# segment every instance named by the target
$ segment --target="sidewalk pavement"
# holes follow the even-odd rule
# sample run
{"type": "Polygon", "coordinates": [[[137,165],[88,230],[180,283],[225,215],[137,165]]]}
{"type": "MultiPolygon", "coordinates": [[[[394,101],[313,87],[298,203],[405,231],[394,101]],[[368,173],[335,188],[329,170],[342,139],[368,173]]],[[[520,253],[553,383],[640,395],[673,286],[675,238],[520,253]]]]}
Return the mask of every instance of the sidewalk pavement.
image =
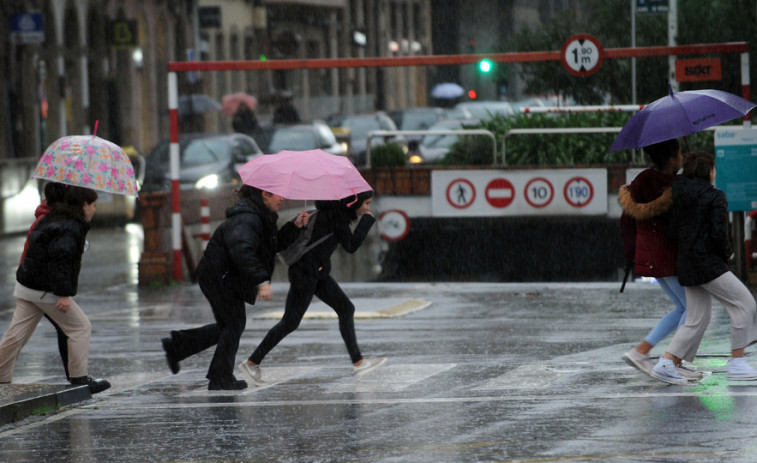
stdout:
{"type": "Polygon", "coordinates": [[[45,384],[2,384],[0,388],[0,426],[25,419],[30,416],[44,414],[72,404],[90,399],[91,395],[88,386],[73,386],[66,384],[57,385],[45,384]]]}

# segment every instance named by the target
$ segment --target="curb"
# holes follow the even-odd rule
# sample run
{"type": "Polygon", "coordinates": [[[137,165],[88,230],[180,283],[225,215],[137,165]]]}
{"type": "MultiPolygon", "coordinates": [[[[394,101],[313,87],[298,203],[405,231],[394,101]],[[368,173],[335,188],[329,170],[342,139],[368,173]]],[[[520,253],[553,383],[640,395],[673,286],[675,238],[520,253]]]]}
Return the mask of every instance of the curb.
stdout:
{"type": "Polygon", "coordinates": [[[15,384],[0,385],[0,426],[20,421],[30,416],[46,414],[57,410],[62,407],[90,399],[91,395],[88,386],[82,385],[73,387],[69,385],[16,384],[15,384]]]}

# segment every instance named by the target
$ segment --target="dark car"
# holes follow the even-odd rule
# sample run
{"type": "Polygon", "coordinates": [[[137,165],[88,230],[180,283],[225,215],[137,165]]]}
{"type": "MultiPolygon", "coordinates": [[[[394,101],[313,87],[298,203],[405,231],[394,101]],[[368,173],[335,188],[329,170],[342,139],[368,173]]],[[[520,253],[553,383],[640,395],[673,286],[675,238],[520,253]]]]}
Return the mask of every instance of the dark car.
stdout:
{"type": "MultiPolygon", "coordinates": [[[[362,166],[366,164],[366,150],[368,134],[373,131],[397,131],[398,129],[393,120],[385,113],[380,111],[375,113],[352,115],[340,115],[330,117],[327,121],[328,125],[334,130],[348,130],[350,135],[350,144],[353,152],[355,165],[362,166]]],[[[384,137],[373,137],[371,140],[371,147],[386,144],[397,144],[401,146],[406,154],[408,151],[408,144],[406,138],[401,135],[391,135],[384,137]]]]}
{"type": "MultiPolygon", "coordinates": [[[[226,135],[210,134],[191,134],[181,135],[179,139],[180,163],[179,167],[180,187],[186,189],[214,188],[219,185],[239,182],[237,168],[256,156],[263,154],[254,139],[244,134],[235,133],[226,135]]],[[[170,142],[164,141],[154,148],[147,158],[144,184],[141,192],[171,190],[169,154],[170,142]]]]}

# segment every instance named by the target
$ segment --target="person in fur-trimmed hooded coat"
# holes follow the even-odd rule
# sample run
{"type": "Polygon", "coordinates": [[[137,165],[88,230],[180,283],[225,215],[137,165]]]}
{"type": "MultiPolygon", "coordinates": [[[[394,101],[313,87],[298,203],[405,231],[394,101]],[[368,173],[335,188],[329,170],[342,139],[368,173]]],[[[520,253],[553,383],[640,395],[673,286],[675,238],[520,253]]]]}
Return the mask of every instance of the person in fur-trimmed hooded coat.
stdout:
{"type": "MultiPolygon", "coordinates": [[[[674,303],[674,308],[664,316],[660,320],[640,344],[623,354],[622,358],[630,365],[649,375],[653,366],[647,354],[660,341],[684,323],[686,310],[685,291],[678,281],[676,267],[676,248],[668,240],[665,230],[673,206],[672,183],[682,163],[682,154],[680,145],[676,138],[644,147],[644,151],[652,161],[654,166],[643,171],[629,184],[621,187],[619,193],[619,202],[623,210],[621,225],[627,266],[633,265],[634,273],[639,276],[654,277],[665,292],[674,303]]],[[[699,376],[700,375],[679,365],[681,375],[699,376]]]]}

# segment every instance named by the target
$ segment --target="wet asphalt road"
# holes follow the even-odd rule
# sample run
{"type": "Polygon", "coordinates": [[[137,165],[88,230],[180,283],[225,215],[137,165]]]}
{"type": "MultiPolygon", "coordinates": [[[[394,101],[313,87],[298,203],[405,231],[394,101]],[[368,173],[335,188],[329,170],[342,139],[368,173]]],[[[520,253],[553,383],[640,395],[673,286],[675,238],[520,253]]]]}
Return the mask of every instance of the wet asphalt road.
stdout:
{"type": "MultiPolygon", "coordinates": [[[[212,353],[208,351],[182,363],[181,373],[170,375],[159,342],[169,331],[209,322],[213,317],[196,284],[140,290],[129,279],[130,272],[107,260],[109,256],[129,256],[113,244],[99,265],[98,284],[83,283],[77,300],[93,321],[90,373],[108,378],[115,386],[87,402],[0,428],[0,461],[27,462],[212,462],[481,462],[504,461],[539,462],[568,461],[757,462],[757,383],[729,383],[722,372],[729,347],[727,315],[718,305],[695,366],[708,374],[701,383],[683,387],[665,385],[639,374],[620,360],[620,355],[639,341],[670,305],[660,289],[648,283],[631,283],[621,295],[616,284],[347,283],[343,288],[357,306],[357,336],[364,355],[390,357],[386,366],[358,380],[354,376],[334,318],[308,318],[267,357],[262,371],[270,386],[237,392],[208,391],[204,375],[212,353]]],[[[22,353],[15,371],[14,383],[61,383],[63,372],[54,347],[54,331],[44,320],[22,353]]],[[[275,300],[248,307],[248,323],[236,361],[246,357],[275,322],[289,285],[275,283],[275,300]]],[[[91,233],[93,248],[105,238],[114,243],[140,238],[124,232],[91,233]]],[[[328,308],[318,301],[308,312],[316,317],[328,317],[328,308]]],[[[2,332],[7,328],[12,312],[5,303],[0,314],[2,332]]],[[[652,352],[659,356],[669,339],[652,352]]]]}

